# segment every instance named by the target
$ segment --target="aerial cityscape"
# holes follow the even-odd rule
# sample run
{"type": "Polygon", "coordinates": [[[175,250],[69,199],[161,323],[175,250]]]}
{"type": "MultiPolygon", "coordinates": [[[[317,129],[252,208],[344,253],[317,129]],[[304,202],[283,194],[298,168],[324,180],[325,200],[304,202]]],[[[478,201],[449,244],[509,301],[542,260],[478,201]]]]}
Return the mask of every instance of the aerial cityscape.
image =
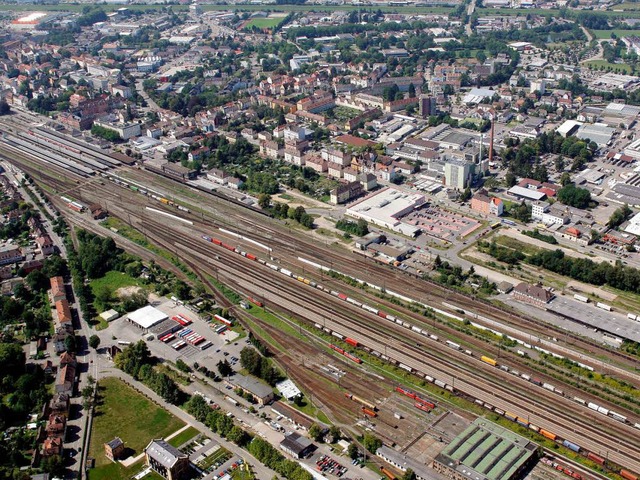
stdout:
{"type": "Polygon", "coordinates": [[[3,1],[0,14],[0,480],[274,480],[639,480],[640,466],[640,3],[630,0],[101,0],[3,1]]]}

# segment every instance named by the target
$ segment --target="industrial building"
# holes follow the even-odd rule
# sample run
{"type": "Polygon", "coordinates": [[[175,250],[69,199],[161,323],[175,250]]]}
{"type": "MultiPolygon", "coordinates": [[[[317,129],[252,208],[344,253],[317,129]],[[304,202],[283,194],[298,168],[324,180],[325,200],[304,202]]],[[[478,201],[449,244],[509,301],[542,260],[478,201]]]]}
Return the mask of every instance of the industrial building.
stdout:
{"type": "Polygon", "coordinates": [[[269,403],[273,400],[274,396],[273,390],[267,385],[253,378],[236,373],[230,378],[226,379],[226,383],[232,387],[241,389],[243,392],[251,394],[260,405],[265,405],[269,403]]]}
{"type": "Polygon", "coordinates": [[[287,453],[297,459],[302,459],[309,455],[316,447],[312,441],[296,432],[292,432],[284,438],[280,444],[280,448],[287,453]]]}
{"type": "Polygon", "coordinates": [[[409,469],[413,470],[417,480],[438,480],[442,477],[426,466],[405,453],[397,451],[387,446],[383,446],[376,451],[376,455],[395,467],[404,472],[405,472],[409,469]]]}
{"type": "Polygon", "coordinates": [[[127,320],[146,332],[154,326],[167,319],[168,319],[168,315],[161,311],[150,305],[146,306],[126,315],[127,320]]]}
{"type": "Polygon", "coordinates": [[[426,203],[426,199],[424,195],[406,192],[393,188],[386,188],[373,195],[369,196],[352,206],[346,211],[347,215],[359,219],[361,218],[369,222],[405,235],[413,237],[419,233],[419,228],[400,221],[401,218],[426,203]]]}
{"type": "Polygon", "coordinates": [[[456,480],[510,480],[518,478],[524,470],[536,460],[536,445],[528,440],[506,429],[483,418],[478,418],[446,447],[434,460],[433,466],[435,470],[449,478],[456,480]]]}
{"type": "Polygon", "coordinates": [[[600,147],[606,146],[611,140],[615,131],[615,129],[604,124],[596,123],[598,124],[584,124],[580,126],[575,135],[582,140],[589,140],[595,142],[600,147]]]}

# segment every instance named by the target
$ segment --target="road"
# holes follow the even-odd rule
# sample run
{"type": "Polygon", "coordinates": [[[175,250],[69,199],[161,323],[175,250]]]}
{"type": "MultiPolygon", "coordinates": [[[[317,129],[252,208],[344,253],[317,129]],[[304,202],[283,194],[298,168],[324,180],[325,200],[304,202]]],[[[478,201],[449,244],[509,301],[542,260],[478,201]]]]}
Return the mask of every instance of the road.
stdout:
{"type": "Polygon", "coordinates": [[[476,0],[471,0],[471,1],[467,9],[468,22],[466,23],[465,27],[466,35],[471,36],[473,32],[472,25],[472,16],[475,10],[476,6],[476,0]]]}

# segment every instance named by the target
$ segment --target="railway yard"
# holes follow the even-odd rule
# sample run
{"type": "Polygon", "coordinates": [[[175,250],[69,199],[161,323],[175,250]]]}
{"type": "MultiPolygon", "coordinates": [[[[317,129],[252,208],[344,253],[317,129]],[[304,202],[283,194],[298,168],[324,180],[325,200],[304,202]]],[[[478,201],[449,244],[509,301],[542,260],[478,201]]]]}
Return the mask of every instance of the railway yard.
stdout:
{"type": "MultiPolygon", "coordinates": [[[[637,359],[538,320],[447,289],[341,247],[294,231],[259,211],[128,165],[103,151],[35,124],[34,120],[22,114],[1,125],[0,157],[33,177],[71,224],[112,236],[122,245],[145,258],[151,258],[149,251],[104,228],[77,210],[96,202],[108,208],[110,215],[143,233],[148,242],[174,255],[215,292],[217,281],[236,291],[247,303],[245,310],[216,293],[217,303],[231,310],[242,323],[269,341],[277,361],[334,423],[356,431],[371,430],[388,445],[396,445],[403,452],[428,464],[479,414],[512,422],[554,451],[575,453],[588,460],[587,465],[632,480],[640,473],[640,401],[634,386],[640,384],[637,359]],[[604,377],[613,378],[635,391],[599,383],[604,377]],[[264,309],[277,323],[257,313],[264,309]]],[[[583,478],[566,459],[541,465],[540,479],[552,474],[583,478]]],[[[218,360],[212,347],[201,357],[214,364],[218,360]]],[[[189,358],[183,351],[166,351],[177,358],[189,358]]],[[[581,475],[596,478],[599,474],[590,469],[581,475]]]]}

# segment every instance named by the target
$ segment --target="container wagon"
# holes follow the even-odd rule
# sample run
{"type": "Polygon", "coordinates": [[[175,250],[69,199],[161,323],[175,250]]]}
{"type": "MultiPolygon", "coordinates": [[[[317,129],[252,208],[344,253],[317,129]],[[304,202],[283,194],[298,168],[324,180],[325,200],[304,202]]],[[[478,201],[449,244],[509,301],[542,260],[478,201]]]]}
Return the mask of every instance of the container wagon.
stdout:
{"type": "Polygon", "coordinates": [[[363,407],[361,409],[364,414],[366,415],[374,418],[377,417],[377,413],[369,408],[363,407]]]}
{"type": "Polygon", "coordinates": [[[383,467],[381,467],[381,472],[390,480],[396,480],[397,478],[394,474],[385,468],[383,467]]]}
{"type": "Polygon", "coordinates": [[[638,480],[638,476],[627,470],[623,469],[619,471],[619,474],[620,476],[627,480],[638,480]]]}
{"type": "Polygon", "coordinates": [[[351,338],[347,337],[344,341],[348,344],[354,347],[356,347],[360,344],[357,341],[351,338]]]}
{"type": "Polygon", "coordinates": [[[575,452],[579,452],[580,451],[580,447],[577,445],[567,440],[564,440],[563,443],[564,446],[575,452]]]}
{"type": "Polygon", "coordinates": [[[587,455],[587,458],[600,465],[604,465],[605,463],[605,459],[591,452],[590,451],[587,455]]]}
{"type": "Polygon", "coordinates": [[[480,360],[483,361],[483,362],[493,366],[497,366],[497,361],[489,357],[482,355],[484,356],[481,356],[480,360]]]}

